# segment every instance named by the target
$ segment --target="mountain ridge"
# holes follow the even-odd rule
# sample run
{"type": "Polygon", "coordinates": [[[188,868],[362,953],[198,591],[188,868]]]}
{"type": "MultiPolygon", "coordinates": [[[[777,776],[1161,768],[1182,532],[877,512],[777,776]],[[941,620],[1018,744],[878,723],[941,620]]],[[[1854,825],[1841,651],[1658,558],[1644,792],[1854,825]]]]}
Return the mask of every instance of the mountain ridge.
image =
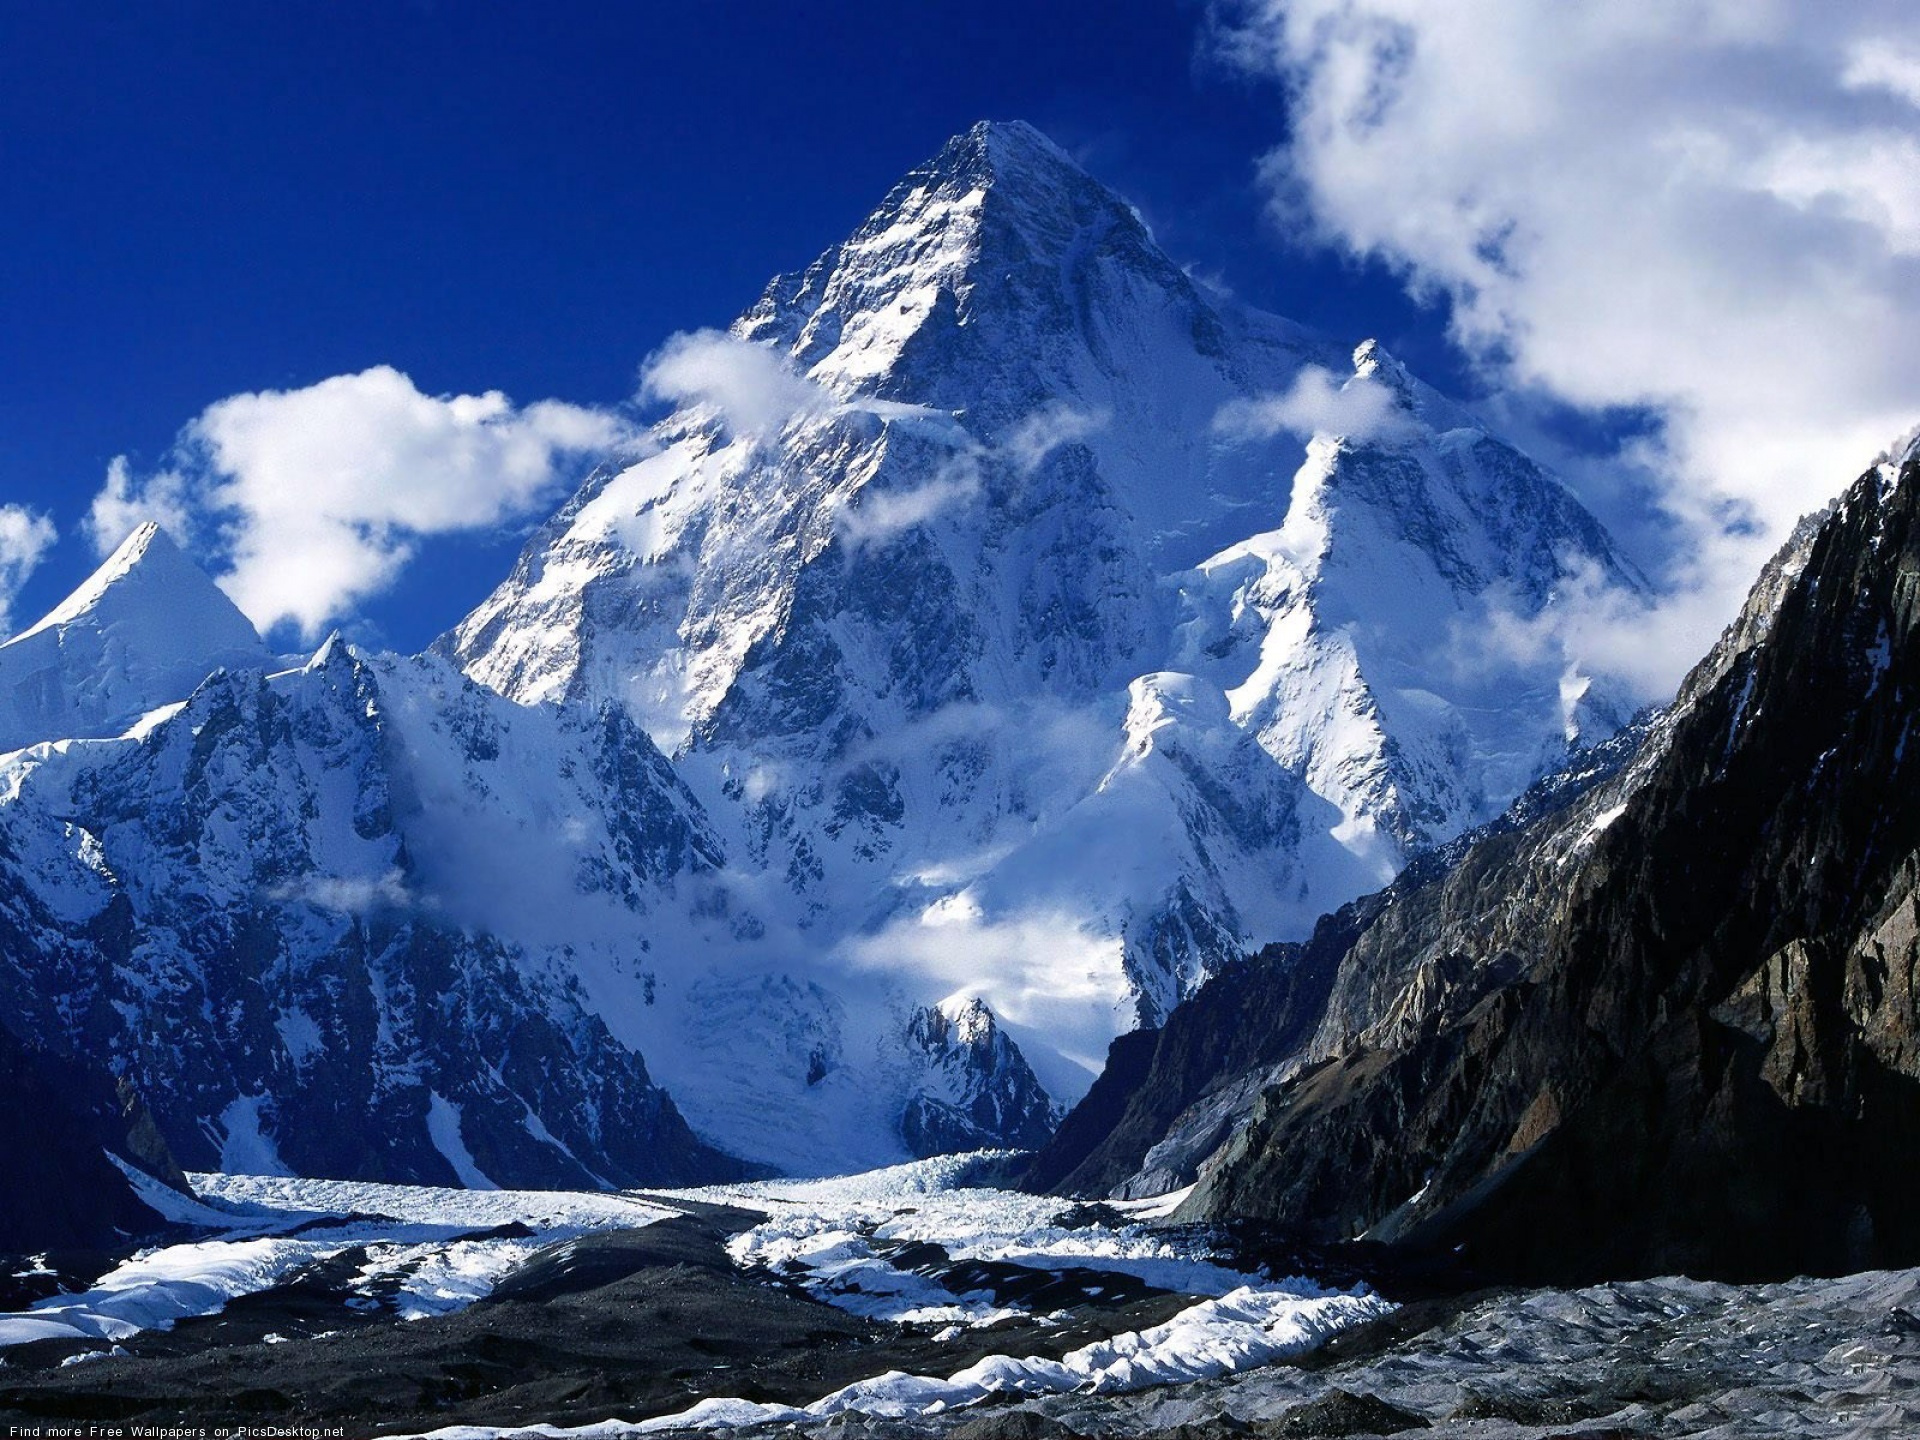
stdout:
{"type": "Polygon", "coordinates": [[[1117,1074],[1096,1115],[1062,1125],[1067,1147],[1035,1173],[1039,1183],[1166,1189],[1198,1174],[1181,1216],[1261,1219],[1307,1241],[1367,1240],[1463,1265],[1484,1278],[1560,1284],[1673,1271],[1744,1279],[1914,1263],[1920,1240],[1898,1196],[1920,1150],[1911,1119],[1916,1088],[1913,897],[1920,836],[1899,804],[1916,682],[1913,587],[1920,522],[1920,464],[1911,445],[1896,448],[1828,509],[1804,522],[1758,579],[1746,607],[1613,774],[1366,901],[1348,935],[1330,936],[1316,991],[1289,999],[1255,973],[1253,1003],[1202,994],[1117,1074]],[[1241,1012],[1286,1033],[1264,1052],[1241,1012]],[[1177,1065],[1198,1060],[1201,1075],[1176,1093],[1177,1065]]]}
{"type": "MultiPolygon", "coordinates": [[[[200,672],[83,746],[36,746],[0,763],[20,863],[7,875],[44,938],[7,982],[75,1048],[105,1052],[135,1076],[186,1163],[321,1167],[387,1178],[579,1183],[873,1167],[953,1145],[1034,1144],[1090,1082],[1115,1034],[1157,1020],[1232,958],[1383,882],[1415,851],[1485,819],[1542,770],[1626,717],[1604,676],[1569,678],[1562,659],[1478,653],[1470,640],[1490,614],[1549,619],[1565,568],[1637,585],[1600,526],[1548,475],[1371,344],[1355,351],[1201,289],[1158,248],[1130,206],[1025,126],[981,125],[906,177],[846,242],[771,287],[732,327],[670,342],[655,381],[680,399],[637,460],[598,469],[535,535],[503,584],[425,658],[380,657],[335,640],[291,668],[259,653],[223,669],[217,623],[182,632],[200,672]],[[382,1117],[376,1140],[340,1139],[347,1101],[382,1117]]],[[[230,603],[198,572],[178,586],[211,616],[230,603]]],[[[147,530],[143,564],[177,553],[147,530]]]]}
{"type": "Polygon", "coordinates": [[[1054,1086],[1083,1087],[1114,1032],[1163,1014],[1214,966],[1385,880],[1411,852],[1487,817],[1570,746],[1605,735],[1629,710],[1602,678],[1567,702],[1560,667],[1521,674],[1502,656],[1463,686],[1446,660],[1489,606],[1535,615],[1553,603],[1563,560],[1635,588],[1641,581],[1562,487],[1413,379],[1376,345],[1357,356],[1294,324],[1204,293],[1158,249],[1132,209],[1026,126],[979,125],[906,177],[847,241],[771,284],[712,353],[777,365],[795,408],[749,426],[698,396],[655,429],[658,454],[594,477],[529,544],[510,579],[440,643],[471,677],[515,699],[623,702],[669,753],[723,833],[734,865],[784,878],[805,943],[895,970],[932,1000],[967,980],[945,956],[963,946],[988,959],[973,987],[1054,1086]],[[1393,612],[1369,611],[1338,563],[1294,565],[1277,537],[1314,486],[1350,497],[1321,521],[1334,555],[1410,577],[1393,612]],[[1323,435],[1306,449],[1283,429],[1225,425],[1306,383],[1383,417],[1376,434],[1323,435]],[[1029,1003],[1038,985],[1016,951],[1052,947],[1091,978],[1074,1010],[1029,1003]],[[1504,507],[1521,564],[1503,566],[1476,517],[1504,507]],[[1119,833],[1142,839],[1119,863],[1073,863],[1119,833]],[[1429,505],[1424,536],[1385,517],[1406,498],[1429,505]],[[1407,629],[1398,648],[1353,636],[1407,629]]]}

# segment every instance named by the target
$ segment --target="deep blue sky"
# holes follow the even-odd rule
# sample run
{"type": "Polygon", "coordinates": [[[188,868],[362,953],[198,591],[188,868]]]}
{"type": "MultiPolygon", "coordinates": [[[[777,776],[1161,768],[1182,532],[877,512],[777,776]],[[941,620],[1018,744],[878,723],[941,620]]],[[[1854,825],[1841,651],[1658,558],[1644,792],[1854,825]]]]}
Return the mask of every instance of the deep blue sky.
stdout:
{"type": "MultiPolygon", "coordinates": [[[[0,497],[51,511],[65,538],[15,605],[19,624],[36,617],[92,567],[78,523],[114,454],[156,466],[183,424],[219,397],[393,363],[429,393],[502,389],[514,398],[615,404],[631,394],[640,361],[673,331],[727,323],[775,272],[800,267],[852,228],[903,172],[979,117],[1031,119],[1141,207],[1174,257],[1219,276],[1245,297],[1350,339],[1376,333],[1431,379],[1458,383],[1436,316],[1409,305],[1389,276],[1290,248],[1263,219],[1252,167],[1284,134],[1283,96],[1194,59],[1200,11],[1172,0],[842,0],[822,5],[740,0],[687,4],[22,4],[0,6],[0,497]]],[[[362,633],[408,649],[426,643],[504,574],[517,539],[433,541],[398,590],[368,606],[362,633]]]]}

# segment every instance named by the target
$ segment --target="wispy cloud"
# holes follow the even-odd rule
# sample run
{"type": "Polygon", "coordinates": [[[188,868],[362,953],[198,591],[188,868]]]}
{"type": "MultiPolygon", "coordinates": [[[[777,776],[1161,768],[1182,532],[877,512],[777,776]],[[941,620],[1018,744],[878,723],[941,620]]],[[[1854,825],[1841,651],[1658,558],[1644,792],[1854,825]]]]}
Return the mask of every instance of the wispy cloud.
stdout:
{"type": "Polygon", "coordinates": [[[896,490],[867,487],[859,492],[854,503],[842,506],[835,514],[835,525],[844,539],[856,547],[878,545],[980,495],[983,486],[979,456],[971,450],[963,450],[942,462],[928,478],[908,488],[896,490]]]}
{"type": "Polygon", "coordinates": [[[1112,419],[1108,412],[1083,409],[1060,400],[1043,405],[1022,419],[1000,449],[1022,473],[1032,473],[1058,448],[1087,439],[1105,429],[1112,419]]]}
{"type": "Polygon", "coordinates": [[[359,916],[419,908],[420,902],[409,890],[405,876],[397,869],[391,869],[378,876],[333,876],[314,874],[285,882],[268,891],[270,898],[285,902],[305,903],[329,912],[359,916]]]}
{"type": "Polygon", "coordinates": [[[642,371],[642,397],[678,405],[710,407],[736,433],[770,437],[796,418],[827,413],[839,407],[837,398],[827,389],[795,371],[784,355],[770,347],[737,338],[723,331],[708,329],[674,335],[647,360],[642,371]]]}
{"type": "Polygon", "coordinates": [[[1357,375],[1341,379],[1322,366],[1304,366],[1285,393],[1228,403],[1216,414],[1213,424],[1216,432],[1235,439],[1266,439],[1286,432],[1304,437],[1318,434],[1342,436],[1357,441],[1387,438],[1408,429],[1409,423],[1390,388],[1367,376],[1357,375]]]}
{"type": "Polygon", "coordinates": [[[141,523],[154,522],[185,547],[193,543],[192,486],[187,476],[175,470],[164,470],[136,479],[125,456],[115,457],[109,464],[105,483],[92,501],[83,527],[97,554],[104,559],[141,523]]]}

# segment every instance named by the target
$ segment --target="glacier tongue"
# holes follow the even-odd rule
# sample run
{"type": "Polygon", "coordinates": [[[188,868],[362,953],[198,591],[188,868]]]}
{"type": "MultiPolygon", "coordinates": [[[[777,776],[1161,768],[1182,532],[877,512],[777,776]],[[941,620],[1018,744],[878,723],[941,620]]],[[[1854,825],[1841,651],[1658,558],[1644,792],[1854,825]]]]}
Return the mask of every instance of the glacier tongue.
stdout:
{"type": "Polygon", "coordinates": [[[819,1028],[855,1025],[838,1006],[881,976],[913,1007],[956,996],[982,1001],[1059,1099],[1083,1089],[1114,1032],[1159,1018],[1217,964],[1253,944],[1304,932],[1318,913],[1387,880],[1412,852],[1484,820],[1576,743],[1600,738],[1626,717],[1617,687],[1547,654],[1485,643],[1550,616],[1571,578],[1632,589],[1641,582],[1569,492],[1370,342],[1358,351],[1200,288],[1160,250],[1135,213],[1030,126],[980,125],[905,178],[860,228],[803,272],[777,278],[724,339],[707,336],[714,365],[781,375],[782,414],[747,409],[720,384],[695,394],[657,429],[658,452],[626,469],[599,472],[531,543],[512,576],[441,644],[469,675],[514,700],[621,703],[669,753],[790,953],[763,993],[819,986],[819,1028]]]}

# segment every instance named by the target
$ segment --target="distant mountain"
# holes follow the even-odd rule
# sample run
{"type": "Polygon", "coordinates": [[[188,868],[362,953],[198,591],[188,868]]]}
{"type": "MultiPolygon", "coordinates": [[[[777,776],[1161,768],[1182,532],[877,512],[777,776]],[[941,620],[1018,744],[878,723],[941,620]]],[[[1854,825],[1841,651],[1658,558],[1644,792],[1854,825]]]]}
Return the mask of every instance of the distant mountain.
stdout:
{"type": "Polygon", "coordinates": [[[1919,813],[1901,800],[1914,785],[1909,740],[1920,702],[1920,445],[1907,445],[1865,476],[1827,513],[1807,523],[1764,573],[1742,615],[1621,767],[1529,824],[1491,836],[1323,929],[1316,985],[1279,990],[1273,970],[1234,977],[1246,994],[1204,991],[1105,1088],[1099,1116],[1069,1117],[1040,1178],[1056,1184],[1167,1188],[1200,1173],[1183,1215],[1263,1217],[1318,1239],[1367,1238],[1455,1256],[1491,1275],[1562,1281],[1673,1271],[1750,1277],[1916,1264],[1920,1242],[1907,1191],[1920,1166],[1919,813]]]}
{"type": "Polygon", "coordinates": [[[183,704],[125,739],[23,752],[0,763],[10,802],[0,809],[0,901],[19,940],[0,961],[9,1016],[81,1055],[107,1056],[148,1100],[173,1151],[186,1166],[455,1183],[652,1183],[723,1176],[742,1169],[700,1145],[633,1053],[579,999],[581,981],[498,939],[490,922],[508,907],[597,893],[638,920],[662,889],[712,863],[703,827],[665,763],[621,716],[522,711],[468,685],[436,661],[369,660],[332,641],[301,670],[216,672],[183,704]]]}
{"type": "Polygon", "coordinates": [[[35,625],[0,646],[0,752],[47,740],[112,735],[159,706],[185,699],[215,665],[261,666],[271,658],[264,642],[238,609],[162,530],[148,522],[132,532],[87,583],[35,625]]]}
{"type": "Polygon", "coordinates": [[[911,1001],[981,999],[1058,1096],[1078,1095],[1114,1033],[1160,1018],[1205,976],[1252,945],[1307,932],[1317,914],[1388,880],[1411,853],[1490,817],[1539,774],[1624,721],[1627,709],[1608,681],[1487,648],[1490,615],[1538,620],[1575,570],[1630,589],[1641,583],[1592,518],[1538,467],[1371,345],[1350,348],[1201,288],[1159,249],[1133,210],[1029,126],[985,124],[907,176],[847,241],[769,288],[709,359],[753,379],[752,406],[718,384],[660,425],[657,454],[594,477],[531,543],[511,577],[442,643],[470,677],[517,701],[624,705],[674,759],[766,916],[785,915],[791,940],[766,962],[801,988],[881,976],[911,1001]]]}

